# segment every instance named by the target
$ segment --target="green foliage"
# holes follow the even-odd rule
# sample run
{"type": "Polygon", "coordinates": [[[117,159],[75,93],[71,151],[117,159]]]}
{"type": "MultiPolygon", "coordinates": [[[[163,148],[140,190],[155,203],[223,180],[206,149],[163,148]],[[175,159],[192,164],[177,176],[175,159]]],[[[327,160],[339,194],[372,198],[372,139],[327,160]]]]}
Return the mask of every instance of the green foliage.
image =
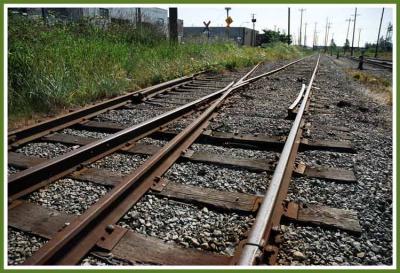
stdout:
{"type": "Polygon", "coordinates": [[[291,37],[283,33],[281,33],[278,31],[267,30],[263,30],[264,34],[261,39],[261,43],[276,43],[278,42],[287,43],[289,38],[290,44],[291,42],[291,37]]]}
{"type": "Polygon", "coordinates": [[[207,69],[218,71],[225,69],[232,70],[254,64],[262,60],[278,58],[293,58],[302,54],[297,48],[279,44],[266,49],[260,48],[240,47],[232,43],[189,43],[178,45],[171,44],[159,33],[150,26],[143,25],[141,29],[135,29],[131,25],[111,24],[104,30],[84,20],[80,22],[47,26],[39,20],[32,20],[16,16],[9,16],[8,78],[8,104],[10,119],[28,118],[36,113],[53,113],[65,108],[86,104],[96,100],[106,98],[185,75],[207,69]]]}

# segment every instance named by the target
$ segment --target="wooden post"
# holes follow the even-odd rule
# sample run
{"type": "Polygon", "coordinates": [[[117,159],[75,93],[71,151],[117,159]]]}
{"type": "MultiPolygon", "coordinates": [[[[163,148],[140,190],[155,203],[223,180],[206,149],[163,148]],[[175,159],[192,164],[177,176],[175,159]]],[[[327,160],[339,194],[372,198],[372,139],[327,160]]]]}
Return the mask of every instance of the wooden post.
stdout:
{"type": "Polygon", "coordinates": [[[381,16],[379,28],[377,41],[376,46],[375,53],[374,57],[377,58],[378,52],[379,41],[381,28],[383,16],[384,14],[384,7],[382,10],[382,14],[381,16]]]}
{"type": "Polygon", "coordinates": [[[178,17],[178,13],[177,8],[169,8],[169,38],[171,43],[177,43],[178,41],[178,23],[177,21],[178,17]]]}

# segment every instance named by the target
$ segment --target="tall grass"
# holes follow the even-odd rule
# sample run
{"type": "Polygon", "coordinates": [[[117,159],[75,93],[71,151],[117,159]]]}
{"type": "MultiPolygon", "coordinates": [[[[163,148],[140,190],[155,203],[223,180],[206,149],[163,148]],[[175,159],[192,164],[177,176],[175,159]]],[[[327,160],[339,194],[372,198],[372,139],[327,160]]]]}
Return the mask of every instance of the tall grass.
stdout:
{"type": "Polygon", "coordinates": [[[302,55],[298,49],[280,44],[266,49],[245,47],[240,47],[231,43],[187,43],[173,46],[154,29],[144,27],[138,30],[128,25],[110,25],[105,31],[85,21],[71,24],[63,24],[48,26],[37,20],[33,20],[23,17],[10,15],[8,35],[8,62],[9,116],[11,120],[26,119],[38,113],[52,113],[68,107],[86,104],[95,100],[113,96],[205,69],[217,70],[238,68],[251,65],[261,60],[291,58],[302,55]]]}

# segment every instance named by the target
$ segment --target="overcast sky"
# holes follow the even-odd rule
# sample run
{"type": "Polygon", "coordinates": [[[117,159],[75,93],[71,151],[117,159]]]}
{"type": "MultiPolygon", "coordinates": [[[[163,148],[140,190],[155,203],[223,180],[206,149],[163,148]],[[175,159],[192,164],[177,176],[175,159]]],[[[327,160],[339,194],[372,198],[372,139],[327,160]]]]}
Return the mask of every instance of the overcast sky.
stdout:
{"type": "MultiPolygon", "coordinates": [[[[239,26],[252,27],[251,18],[251,14],[254,13],[257,20],[256,25],[256,29],[261,31],[266,28],[283,30],[287,32],[288,7],[291,7],[291,34],[298,38],[300,23],[300,8],[306,9],[303,14],[303,41],[304,37],[304,23],[307,23],[307,45],[311,46],[312,44],[315,22],[317,23],[318,41],[320,45],[324,42],[326,19],[328,19],[331,24],[329,39],[333,37],[337,45],[343,45],[345,41],[348,25],[347,19],[354,15],[355,7],[358,8],[357,13],[359,14],[356,21],[355,46],[357,46],[358,40],[359,28],[361,28],[361,34],[360,45],[364,45],[367,42],[376,42],[383,5],[329,5],[325,4],[317,5],[313,4],[295,5],[256,4],[240,5],[219,5],[206,4],[202,5],[178,5],[178,14],[179,18],[184,20],[184,26],[203,26],[203,21],[211,20],[211,26],[225,26],[226,11],[225,6],[231,7],[230,14],[233,20],[232,27],[239,26]]],[[[393,10],[392,6],[386,4],[383,18],[381,35],[386,34],[386,30],[389,22],[393,22],[393,10]]],[[[351,44],[353,25],[352,21],[350,27],[349,39],[351,44]]]]}

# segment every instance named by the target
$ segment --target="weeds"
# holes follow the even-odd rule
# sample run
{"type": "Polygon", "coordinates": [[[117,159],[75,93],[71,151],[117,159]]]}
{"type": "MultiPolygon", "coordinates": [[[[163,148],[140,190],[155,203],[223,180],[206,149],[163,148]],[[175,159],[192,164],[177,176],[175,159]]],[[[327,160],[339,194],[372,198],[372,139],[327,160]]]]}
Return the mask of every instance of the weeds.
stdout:
{"type": "Polygon", "coordinates": [[[297,57],[304,54],[297,48],[279,44],[264,49],[258,48],[240,47],[234,44],[225,42],[209,43],[187,43],[173,46],[153,28],[144,26],[139,30],[129,25],[111,25],[104,30],[84,21],[76,23],[47,26],[39,21],[9,15],[8,45],[8,104],[10,120],[27,119],[38,113],[53,113],[69,107],[83,105],[93,101],[113,96],[181,76],[207,69],[217,71],[227,69],[232,70],[254,64],[262,60],[285,59],[297,57]]]}
{"type": "Polygon", "coordinates": [[[371,91],[375,94],[379,96],[386,104],[391,105],[392,103],[392,86],[390,81],[384,78],[369,74],[368,72],[350,69],[348,69],[347,72],[353,78],[360,82],[367,87],[371,91]]]}

